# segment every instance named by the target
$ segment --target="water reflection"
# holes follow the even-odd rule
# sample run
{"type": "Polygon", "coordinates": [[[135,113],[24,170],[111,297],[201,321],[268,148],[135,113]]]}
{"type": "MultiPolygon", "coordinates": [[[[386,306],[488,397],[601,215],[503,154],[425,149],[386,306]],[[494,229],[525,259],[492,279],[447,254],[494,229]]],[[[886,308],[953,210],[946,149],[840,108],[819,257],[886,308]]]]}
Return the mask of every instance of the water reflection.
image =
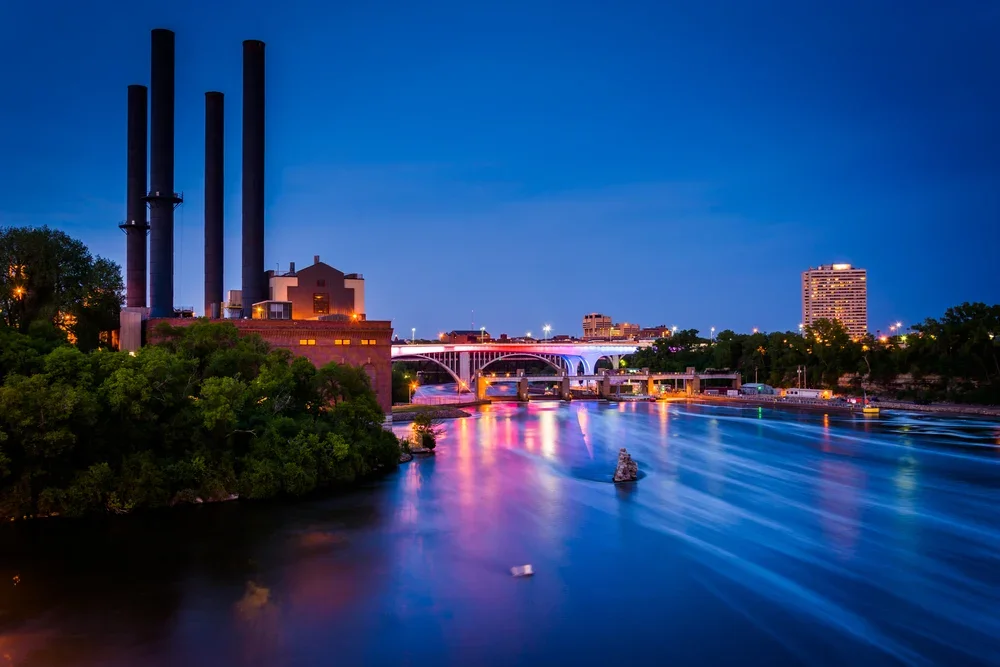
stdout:
{"type": "Polygon", "coordinates": [[[403,465],[398,472],[340,496],[298,503],[230,504],[96,522],[41,522],[3,527],[0,536],[0,665],[149,665],[474,664],[615,664],[622,637],[629,637],[629,665],[788,664],[907,664],[980,665],[1000,663],[1000,533],[995,519],[1000,475],[995,422],[887,414],[880,419],[674,403],[539,403],[527,406],[493,405],[467,419],[447,422],[435,456],[403,465]],[[646,476],[635,486],[610,484],[618,449],[632,451],[646,476]],[[510,578],[510,566],[532,563],[537,575],[528,581],[510,578]]]}

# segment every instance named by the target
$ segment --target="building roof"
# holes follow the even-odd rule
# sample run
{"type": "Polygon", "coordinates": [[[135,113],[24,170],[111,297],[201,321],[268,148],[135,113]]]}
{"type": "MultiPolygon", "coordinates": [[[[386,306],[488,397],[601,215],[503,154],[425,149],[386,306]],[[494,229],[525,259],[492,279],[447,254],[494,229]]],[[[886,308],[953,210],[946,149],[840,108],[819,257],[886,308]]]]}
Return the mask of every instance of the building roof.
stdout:
{"type": "Polygon", "coordinates": [[[475,329],[477,330],[456,330],[448,332],[446,335],[463,335],[470,336],[489,335],[488,331],[475,329]]]}

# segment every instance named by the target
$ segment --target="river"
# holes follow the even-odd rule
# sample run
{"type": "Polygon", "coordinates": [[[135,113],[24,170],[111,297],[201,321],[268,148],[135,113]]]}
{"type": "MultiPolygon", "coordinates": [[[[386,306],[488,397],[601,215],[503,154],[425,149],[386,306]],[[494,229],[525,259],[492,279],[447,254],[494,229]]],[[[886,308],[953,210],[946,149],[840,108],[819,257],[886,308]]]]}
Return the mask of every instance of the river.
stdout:
{"type": "Polygon", "coordinates": [[[44,520],[0,526],[0,666],[457,665],[1000,665],[1000,422],[889,413],[878,418],[685,403],[535,403],[526,406],[494,405],[447,424],[436,454],[339,496],[293,503],[228,503],[99,520],[44,520]],[[619,446],[626,446],[640,464],[641,480],[619,487],[610,482],[619,446]],[[512,578],[510,567],[531,563],[536,573],[532,578],[512,578]]]}

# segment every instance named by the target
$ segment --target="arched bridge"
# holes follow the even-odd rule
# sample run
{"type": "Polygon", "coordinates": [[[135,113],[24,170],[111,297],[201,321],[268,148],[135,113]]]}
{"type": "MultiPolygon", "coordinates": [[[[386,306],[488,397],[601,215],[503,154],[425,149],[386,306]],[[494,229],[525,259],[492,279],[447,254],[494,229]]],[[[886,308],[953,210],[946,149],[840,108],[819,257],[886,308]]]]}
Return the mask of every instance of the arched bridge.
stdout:
{"type": "Polygon", "coordinates": [[[472,378],[490,364],[502,360],[541,360],[556,370],[570,376],[594,374],[597,362],[602,358],[608,358],[613,368],[617,368],[621,357],[633,353],[642,347],[649,347],[653,342],[638,341],[634,342],[598,343],[550,343],[546,342],[526,343],[442,344],[400,344],[392,346],[391,356],[393,361],[432,361],[444,368],[462,388],[469,388],[472,378]]]}

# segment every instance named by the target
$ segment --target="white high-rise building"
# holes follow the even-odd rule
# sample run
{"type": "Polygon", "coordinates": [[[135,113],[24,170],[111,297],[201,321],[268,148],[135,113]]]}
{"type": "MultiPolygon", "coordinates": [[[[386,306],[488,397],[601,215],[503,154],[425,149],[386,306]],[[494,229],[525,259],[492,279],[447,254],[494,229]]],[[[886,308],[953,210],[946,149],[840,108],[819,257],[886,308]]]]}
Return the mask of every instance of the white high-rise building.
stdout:
{"type": "Polygon", "coordinates": [[[802,273],[802,301],[803,323],[808,326],[820,319],[836,320],[843,324],[852,338],[857,339],[868,333],[866,269],[853,268],[850,264],[832,264],[810,269],[802,273]]]}

